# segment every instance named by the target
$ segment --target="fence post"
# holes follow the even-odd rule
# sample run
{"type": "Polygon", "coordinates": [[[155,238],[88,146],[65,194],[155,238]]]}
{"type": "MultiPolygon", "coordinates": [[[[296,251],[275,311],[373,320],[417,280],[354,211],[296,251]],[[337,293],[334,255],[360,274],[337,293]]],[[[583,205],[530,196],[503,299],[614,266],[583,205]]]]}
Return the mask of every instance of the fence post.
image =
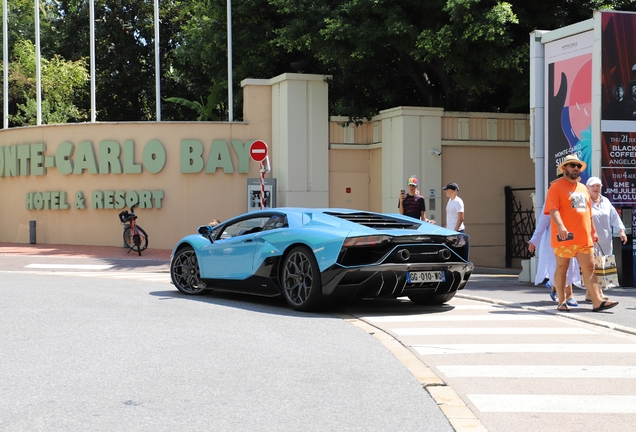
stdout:
{"type": "Polygon", "coordinates": [[[508,268],[512,266],[512,224],[510,221],[512,214],[513,209],[512,204],[513,197],[512,194],[512,189],[509,185],[504,187],[505,195],[505,216],[506,220],[505,227],[505,240],[506,244],[505,251],[505,257],[506,267],[508,268]]]}

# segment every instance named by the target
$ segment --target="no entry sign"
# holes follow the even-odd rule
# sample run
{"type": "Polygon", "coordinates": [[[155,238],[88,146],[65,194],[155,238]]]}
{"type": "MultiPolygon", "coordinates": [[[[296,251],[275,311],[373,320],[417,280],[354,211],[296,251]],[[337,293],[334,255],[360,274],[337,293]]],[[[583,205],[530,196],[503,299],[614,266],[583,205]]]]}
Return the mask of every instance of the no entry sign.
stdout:
{"type": "Polygon", "coordinates": [[[250,156],[254,161],[258,162],[262,162],[267,156],[267,152],[268,148],[266,143],[261,140],[256,140],[251,144],[249,152],[250,156]]]}

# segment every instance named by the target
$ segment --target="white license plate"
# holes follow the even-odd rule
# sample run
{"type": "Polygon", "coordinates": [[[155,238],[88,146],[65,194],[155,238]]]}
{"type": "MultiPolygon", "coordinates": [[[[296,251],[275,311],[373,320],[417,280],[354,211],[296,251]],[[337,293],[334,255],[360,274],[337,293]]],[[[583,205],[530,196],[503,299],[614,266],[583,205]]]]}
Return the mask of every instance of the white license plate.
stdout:
{"type": "Polygon", "coordinates": [[[414,283],[437,282],[445,282],[445,273],[442,271],[424,271],[420,272],[407,272],[407,283],[414,283]]]}

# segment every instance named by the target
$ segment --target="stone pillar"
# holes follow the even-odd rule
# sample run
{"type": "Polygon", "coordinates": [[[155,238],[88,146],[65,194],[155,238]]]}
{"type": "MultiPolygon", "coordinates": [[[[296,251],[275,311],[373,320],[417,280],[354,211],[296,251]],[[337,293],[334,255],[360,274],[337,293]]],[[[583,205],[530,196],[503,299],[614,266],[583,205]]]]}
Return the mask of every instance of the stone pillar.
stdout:
{"type": "Polygon", "coordinates": [[[383,111],[376,118],[382,119],[382,176],[383,180],[382,191],[382,211],[389,213],[398,213],[398,202],[400,190],[406,188],[407,179],[412,175],[418,176],[420,194],[426,198],[427,210],[427,217],[436,220],[439,225],[442,220],[442,207],[441,160],[441,118],[443,114],[443,108],[399,107],[383,111]],[[430,196],[433,189],[434,197],[430,196]]]}
{"type": "Polygon", "coordinates": [[[329,134],[328,87],[324,75],[300,74],[287,73],[269,80],[272,94],[272,142],[270,146],[272,154],[272,177],[277,178],[277,206],[312,207],[329,207],[329,134]]]}

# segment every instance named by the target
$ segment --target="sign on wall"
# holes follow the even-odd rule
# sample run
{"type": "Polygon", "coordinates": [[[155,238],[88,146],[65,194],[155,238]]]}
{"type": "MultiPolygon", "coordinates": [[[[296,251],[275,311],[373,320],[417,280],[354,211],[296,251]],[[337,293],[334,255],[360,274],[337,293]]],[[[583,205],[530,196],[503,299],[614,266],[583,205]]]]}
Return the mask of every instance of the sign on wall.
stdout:
{"type": "Polygon", "coordinates": [[[587,163],[587,169],[581,172],[581,179],[583,183],[589,178],[592,167],[592,139],[591,122],[593,30],[545,44],[545,81],[546,85],[545,104],[545,166],[546,184],[555,179],[557,167],[568,154],[574,154],[587,163]]]}
{"type": "MultiPolygon", "coordinates": [[[[260,178],[247,178],[247,212],[261,210],[261,189],[260,178]]],[[[264,178],[264,209],[270,209],[276,207],[276,178],[264,178]]]]}
{"type": "Polygon", "coordinates": [[[636,13],[603,12],[601,17],[602,29],[602,70],[601,109],[601,174],[603,186],[603,192],[614,205],[636,205],[636,41],[636,13]]]}

